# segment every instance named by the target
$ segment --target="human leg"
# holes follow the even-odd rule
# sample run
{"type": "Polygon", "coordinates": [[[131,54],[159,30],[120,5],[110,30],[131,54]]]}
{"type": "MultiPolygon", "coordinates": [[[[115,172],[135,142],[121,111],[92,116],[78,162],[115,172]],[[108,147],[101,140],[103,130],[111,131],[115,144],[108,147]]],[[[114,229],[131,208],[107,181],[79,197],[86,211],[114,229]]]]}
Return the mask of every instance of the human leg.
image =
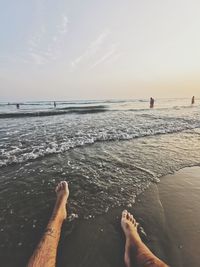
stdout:
{"type": "Polygon", "coordinates": [[[65,220],[67,216],[66,205],[69,194],[69,191],[67,182],[63,181],[64,182],[60,182],[56,188],[56,191],[57,197],[54,209],[50,220],[48,224],[45,232],[40,242],[29,261],[27,267],[55,267],[56,262],[56,258],[58,243],[60,238],[60,234],[63,221],[65,220]]]}
{"type": "Polygon", "coordinates": [[[147,247],[142,241],[139,235],[137,230],[138,226],[138,224],[135,219],[134,219],[132,214],[128,213],[126,210],[122,212],[121,223],[122,228],[124,232],[126,238],[125,251],[124,259],[125,261],[126,267],[167,267],[167,265],[155,256],[147,247]]]}

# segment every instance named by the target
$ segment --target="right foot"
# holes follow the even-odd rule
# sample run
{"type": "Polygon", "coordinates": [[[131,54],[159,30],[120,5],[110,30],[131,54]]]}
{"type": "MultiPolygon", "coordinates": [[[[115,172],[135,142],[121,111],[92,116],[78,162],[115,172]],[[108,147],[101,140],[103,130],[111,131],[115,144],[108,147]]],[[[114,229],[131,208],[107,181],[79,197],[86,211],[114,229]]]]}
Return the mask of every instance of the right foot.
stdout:
{"type": "Polygon", "coordinates": [[[136,262],[138,267],[139,266],[151,266],[164,267],[168,267],[167,265],[160,260],[154,255],[152,253],[142,242],[137,230],[139,224],[137,223],[132,214],[131,214],[126,210],[125,209],[122,213],[121,221],[121,225],[124,232],[126,238],[125,253],[124,258],[126,266],[129,267],[133,266],[132,261],[132,256],[135,255],[134,258],[134,262],[136,262]]]}
{"type": "Polygon", "coordinates": [[[124,232],[126,239],[126,245],[136,245],[136,243],[141,242],[141,239],[139,235],[137,230],[139,225],[134,218],[132,214],[131,214],[126,210],[125,209],[122,213],[121,222],[121,226],[124,232]]]}

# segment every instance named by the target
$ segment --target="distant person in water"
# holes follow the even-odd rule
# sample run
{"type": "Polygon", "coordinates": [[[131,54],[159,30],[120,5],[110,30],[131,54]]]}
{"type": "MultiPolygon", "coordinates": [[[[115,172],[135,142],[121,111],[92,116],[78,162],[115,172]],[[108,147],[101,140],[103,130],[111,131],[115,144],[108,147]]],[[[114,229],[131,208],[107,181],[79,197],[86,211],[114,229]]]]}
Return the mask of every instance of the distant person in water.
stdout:
{"type": "Polygon", "coordinates": [[[20,107],[20,105],[18,104],[16,104],[16,108],[19,109],[20,107]]]}
{"type": "MultiPolygon", "coordinates": [[[[56,190],[57,197],[53,213],[42,238],[38,246],[35,250],[33,254],[28,263],[27,267],[56,267],[56,261],[57,249],[60,237],[61,229],[63,222],[67,217],[67,213],[66,206],[69,195],[68,185],[66,181],[62,181],[57,185],[56,190]]],[[[142,241],[137,231],[138,225],[132,214],[130,214],[127,210],[123,210],[121,218],[121,225],[126,239],[124,259],[126,267],[167,267],[167,265],[155,256],[146,246],[142,241]]]]}
{"type": "Polygon", "coordinates": [[[192,106],[195,102],[195,97],[193,95],[191,102],[192,106]]]}
{"type": "Polygon", "coordinates": [[[56,108],[56,102],[54,100],[54,108],[56,108]]]}
{"type": "Polygon", "coordinates": [[[155,102],[154,98],[151,97],[150,100],[150,108],[154,108],[154,100],[155,102]]]}

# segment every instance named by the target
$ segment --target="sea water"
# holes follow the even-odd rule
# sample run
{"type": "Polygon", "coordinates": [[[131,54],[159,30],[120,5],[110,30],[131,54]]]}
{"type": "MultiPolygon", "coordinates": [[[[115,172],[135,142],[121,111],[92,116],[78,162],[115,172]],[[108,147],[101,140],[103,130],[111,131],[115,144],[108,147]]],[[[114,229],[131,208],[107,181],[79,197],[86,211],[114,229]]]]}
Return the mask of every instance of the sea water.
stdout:
{"type": "Polygon", "coordinates": [[[54,189],[57,183],[62,180],[68,180],[70,189],[69,220],[80,219],[87,220],[99,214],[103,214],[116,207],[127,208],[133,206],[136,196],[145,190],[150,184],[159,182],[162,176],[188,166],[200,165],[200,100],[196,100],[196,105],[190,106],[190,99],[156,99],[154,110],[149,108],[149,100],[145,99],[134,100],[76,101],[57,101],[55,109],[52,102],[30,102],[20,103],[20,109],[16,109],[15,103],[0,103],[0,229],[0,250],[6,252],[25,246],[32,246],[28,239],[32,233],[36,233],[43,229],[52,208],[55,197],[54,189]]]}

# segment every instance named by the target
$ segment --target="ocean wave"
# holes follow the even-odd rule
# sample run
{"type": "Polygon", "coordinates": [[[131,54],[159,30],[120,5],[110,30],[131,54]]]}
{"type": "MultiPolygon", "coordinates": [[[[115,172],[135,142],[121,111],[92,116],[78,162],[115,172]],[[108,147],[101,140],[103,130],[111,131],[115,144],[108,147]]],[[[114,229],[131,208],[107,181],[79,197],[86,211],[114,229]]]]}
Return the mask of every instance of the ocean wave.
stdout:
{"type": "MultiPolygon", "coordinates": [[[[92,134],[82,134],[82,136],[77,135],[77,137],[73,137],[64,142],[50,142],[45,145],[38,145],[31,147],[25,148],[15,147],[7,152],[5,149],[0,149],[0,167],[2,167],[13,164],[22,163],[39,158],[50,155],[63,153],[71,149],[82,146],[93,144],[97,142],[120,141],[153,136],[167,134],[171,134],[187,130],[192,128],[187,126],[183,127],[184,126],[178,126],[175,128],[166,128],[162,127],[156,130],[150,129],[141,130],[138,132],[133,133],[129,133],[124,131],[110,131],[98,132],[100,133],[95,132],[92,134]]],[[[196,126],[196,127],[200,127],[200,125],[196,126]]],[[[195,128],[194,124],[193,128],[195,128]]]]}
{"type": "Polygon", "coordinates": [[[21,109],[17,111],[5,113],[0,113],[1,122],[0,139],[0,166],[5,166],[10,164],[21,163],[49,155],[62,153],[78,146],[83,146],[97,142],[118,141],[158,135],[174,133],[189,130],[191,131],[196,128],[200,128],[199,109],[196,105],[194,108],[183,105],[179,107],[174,104],[171,108],[167,107],[151,109],[147,108],[135,108],[127,102],[127,106],[121,105],[122,106],[115,105],[111,108],[110,104],[104,104],[100,103],[91,105],[75,105],[52,108],[47,110],[33,111],[21,109]],[[72,114],[74,116],[57,116],[54,120],[53,115],[72,114]],[[27,119],[12,119],[20,117],[27,117],[27,119]],[[89,113],[97,113],[92,115],[89,113]],[[47,118],[44,116],[52,116],[47,118]],[[83,116],[80,114],[86,114],[83,116]],[[10,118],[9,120],[4,118],[10,118]]]}
{"type": "Polygon", "coordinates": [[[24,102],[0,102],[0,106],[16,106],[16,104],[19,104],[23,106],[30,106],[34,105],[38,106],[51,105],[53,105],[55,101],[57,103],[55,104],[62,105],[70,105],[68,104],[81,105],[92,104],[103,103],[110,102],[107,100],[102,100],[104,101],[98,100],[86,100],[80,101],[57,101],[51,100],[53,101],[44,101],[28,102],[30,101],[24,102]]]}
{"type": "MultiPolygon", "coordinates": [[[[124,103],[128,101],[126,100],[87,100],[69,101],[57,101],[51,100],[53,101],[44,101],[28,102],[30,101],[24,102],[0,102],[0,106],[16,106],[16,104],[19,104],[21,106],[52,106],[55,101],[57,105],[92,105],[110,103],[124,103]]],[[[132,100],[129,102],[135,102],[139,101],[146,102],[146,100],[132,100]]]]}
{"type": "Polygon", "coordinates": [[[35,111],[29,112],[31,111],[23,112],[25,111],[14,112],[4,113],[0,113],[0,118],[2,119],[7,118],[11,118],[30,117],[34,117],[51,116],[67,114],[76,113],[80,114],[95,113],[104,112],[108,111],[107,107],[102,105],[100,106],[92,106],[76,107],[74,106],[56,109],[48,110],[35,111]]]}
{"type": "Polygon", "coordinates": [[[139,113],[151,113],[167,111],[176,111],[187,110],[192,109],[192,107],[196,108],[199,110],[197,105],[193,106],[189,105],[174,105],[173,106],[174,102],[170,107],[168,102],[165,103],[164,106],[159,105],[155,105],[155,109],[149,109],[149,105],[147,104],[148,100],[144,99],[137,100],[132,100],[128,101],[124,100],[112,100],[90,101],[63,101],[57,102],[57,108],[53,108],[53,102],[31,102],[19,103],[21,108],[18,111],[14,106],[17,104],[13,103],[9,104],[5,103],[0,103],[0,119],[9,118],[32,117],[52,116],[68,114],[73,113],[81,114],[92,113],[97,113],[109,111],[119,111],[139,113]]]}
{"type": "Polygon", "coordinates": [[[77,111],[87,111],[91,112],[89,111],[102,110],[106,110],[107,108],[107,106],[103,105],[94,105],[96,106],[92,105],[94,106],[72,106],[61,108],[58,109],[62,110],[77,111]]]}

